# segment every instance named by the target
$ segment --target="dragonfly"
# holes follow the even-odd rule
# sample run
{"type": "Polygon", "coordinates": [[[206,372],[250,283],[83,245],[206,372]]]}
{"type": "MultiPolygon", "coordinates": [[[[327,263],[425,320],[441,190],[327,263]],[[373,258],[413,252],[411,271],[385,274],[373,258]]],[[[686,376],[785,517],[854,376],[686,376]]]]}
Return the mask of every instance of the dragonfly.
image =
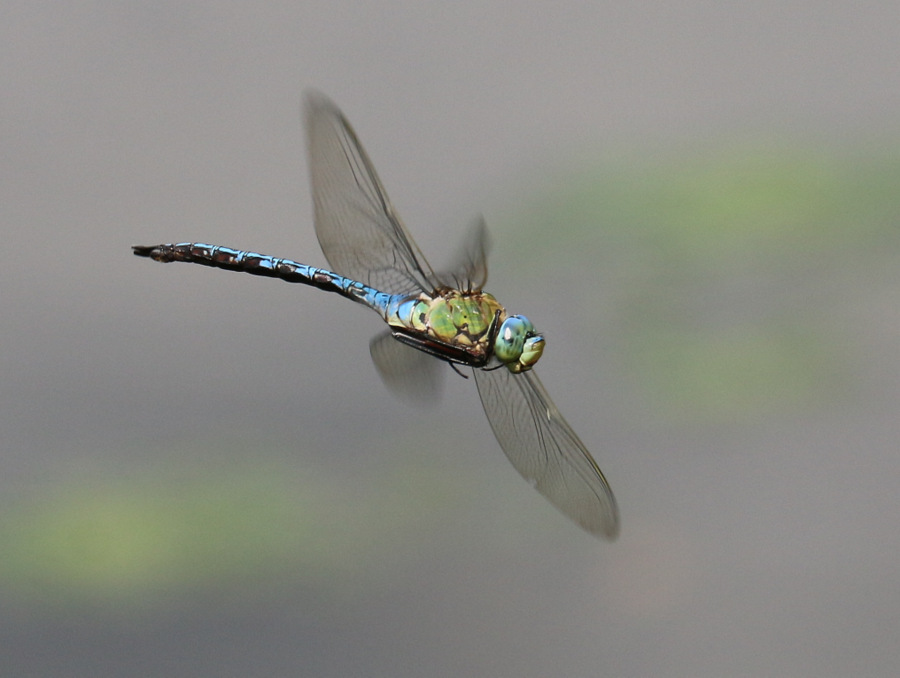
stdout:
{"type": "Polygon", "coordinates": [[[488,235],[483,219],[475,222],[448,272],[437,272],[430,266],[393,207],[369,157],[347,119],[332,101],[318,91],[305,93],[305,115],[316,235],[331,270],[253,252],[196,241],[133,247],[133,254],[160,262],[187,262],[313,286],[342,296],[374,310],[389,327],[370,341],[370,355],[383,382],[398,395],[417,401],[435,397],[443,363],[464,375],[471,368],[483,408],[497,441],[516,470],[564,514],[593,535],[612,540],[619,534],[619,516],[616,501],[607,481],[591,454],[558,410],[533,369],[544,351],[545,339],[525,316],[511,314],[490,294],[482,290],[487,280],[488,235]]]}

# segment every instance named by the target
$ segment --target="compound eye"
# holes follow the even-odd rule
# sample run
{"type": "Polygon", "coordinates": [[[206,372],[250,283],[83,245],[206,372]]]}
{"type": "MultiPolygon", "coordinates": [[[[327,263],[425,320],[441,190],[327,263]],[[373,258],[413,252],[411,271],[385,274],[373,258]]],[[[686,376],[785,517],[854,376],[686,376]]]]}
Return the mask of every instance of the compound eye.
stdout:
{"type": "Polygon", "coordinates": [[[526,339],[529,331],[533,331],[533,327],[528,319],[521,316],[510,316],[501,324],[494,348],[495,355],[502,363],[506,364],[518,361],[522,354],[526,339]]]}

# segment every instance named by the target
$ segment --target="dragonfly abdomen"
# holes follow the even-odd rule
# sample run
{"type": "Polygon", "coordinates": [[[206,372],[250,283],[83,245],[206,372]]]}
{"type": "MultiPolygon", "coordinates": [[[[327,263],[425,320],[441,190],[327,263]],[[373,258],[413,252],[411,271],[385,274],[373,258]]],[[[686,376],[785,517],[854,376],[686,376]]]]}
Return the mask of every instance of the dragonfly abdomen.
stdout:
{"type": "Polygon", "coordinates": [[[133,246],[134,254],[165,263],[176,261],[192,263],[262,276],[278,278],[287,282],[304,284],[335,293],[367,306],[384,316],[388,306],[393,297],[361,283],[327,270],[303,264],[292,260],[221,246],[202,243],[177,243],[152,246],[133,246]]]}

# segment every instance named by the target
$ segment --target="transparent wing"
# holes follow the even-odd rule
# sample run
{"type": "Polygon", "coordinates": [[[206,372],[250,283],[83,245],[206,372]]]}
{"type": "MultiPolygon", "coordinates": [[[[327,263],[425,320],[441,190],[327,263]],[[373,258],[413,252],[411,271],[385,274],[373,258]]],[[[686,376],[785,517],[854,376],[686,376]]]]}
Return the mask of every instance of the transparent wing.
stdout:
{"type": "Polygon", "coordinates": [[[444,286],[463,291],[474,292],[480,292],[486,283],[488,274],[487,257],[490,247],[490,238],[483,217],[479,217],[470,227],[460,249],[453,260],[447,273],[442,272],[437,274],[437,278],[444,286]]]}
{"type": "Polygon", "coordinates": [[[381,379],[392,393],[405,402],[418,406],[428,406],[437,402],[441,393],[444,363],[432,356],[400,342],[393,337],[390,331],[385,331],[373,337],[370,343],[370,354],[381,379]]]}
{"type": "Polygon", "coordinates": [[[617,536],[619,528],[618,509],[610,487],[595,461],[557,409],[533,370],[516,375],[503,367],[488,371],[475,368],[474,375],[485,412],[497,439],[510,461],[520,474],[554,505],[589,532],[611,539],[617,536]]]}
{"type": "Polygon", "coordinates": [[[305,101],[309,159],[315,215],[315,228],[320,245],[331,268],[336,272],[387,293],[400,294],[431,292],[438,286],[437,278],[394,210],[370,160],[349,123],[337,107],[325,96],[316,92],[308,92],[305,101]]]}

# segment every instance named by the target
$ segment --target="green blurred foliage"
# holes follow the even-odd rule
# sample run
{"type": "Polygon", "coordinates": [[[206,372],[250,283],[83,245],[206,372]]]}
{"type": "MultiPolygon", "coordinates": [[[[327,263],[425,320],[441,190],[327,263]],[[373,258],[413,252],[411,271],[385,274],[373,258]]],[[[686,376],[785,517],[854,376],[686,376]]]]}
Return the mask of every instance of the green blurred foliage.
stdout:
{"type": "MultiPolygon", "coordinates": [[[[374,477],[370,494],[316,464],[313,458],[301,465],[279,460],[277,447],[255,446],[252,466],[247,459],[238,460],[225,444],[200,450],[184,447],[162,455],[148,449],[147,456],[157,460],[148,467],[123,474],[89,470],[6,507],[0,518],[0,541],[4,546],[4,557],[0,561],[0,578],[7,591],[33,602],[43,600],[46,604],[145,605],[189,591],[236,591],[252,596],[270,580],[293,576],[307,586],[324,587],[352,578],[377,578],[382,569],[376,555],[388,553],[405,532],[417,528],[401,521],[401,516],[427,516],[429,505],[413,492],[389,491],[374,477]],[[388,551],[371,548],[373,540],[388,551]]],[[[386,466],[391,467],[397,458],[386,454],[386,466]]]]}
{"type": "Polygon", "coordinates": [[[582,309],[584,329],[604,328],[603,337],[615,345],[615,360],[623,366],[623,379],[636,385],[660,419],[695,424],[754,420],[771,414],[812,407],[852,391],[853,346],[848,339],[850,319],[840,315],[848,298],[867,293],[866,284],[890,274],[900,253],[900,154],[891,146],[852,150],[805,148],[789,144],[748,142],[658,159],[636,158],[596,168],[555,181],[552,191],[540,195],[516,218],[517,244],[513,255],[525,271],[553,272],[554,285],[568,285],[573,291],[573,308],[582,309]]]}
{"type": "Polygon", "coordinates": [[[317,575],[341,558],[335,541],[321,538],[330,521],[317,510],[323,497],[322,485],[284,470],[251,468],[220,459],[202,472],[183,473],[191,465],[190,454],[186,454],[187,463],[173,466],[162,463],[155,468],[123,475],[96,473],[57,484],[4,511],[0,523],[0,540],[4,545],[4,557],[0,563],[0,575],[7,588],[24,597],[54,603],[91,601],[96,604],[137,604],[155,596],[177,595],[180,590],[212,587],[232,583],[249,574],[263,579],[289,562],[317,575]]]}
{"type": "Polygon", "coordinates": [[[428,424],[433,437],[423,454],[421,430],[404,426],[394,439],[372,440],[363,465],[350,454],[332,467],[313,451],[297,450],[297,442],[268,440],[264,433],[241,440],[180,444],[167,449],[142,449],[139,467],[111,469],[87,467],[22,498],[6,497],[0,516],[0,581],[8,601],[18,600],[29,609],[87,606],[121,612],[174,604],[183,596],[210,595],[220,600],[250,599],[291,590],[320,599],[344,602],[404,584],[398,574],[424,557],[461,547],[468,526],[490,514],[483,529],[494,530],[501,549],[529,526],[502,506],[485,506],[499,498],[477,468],[459,464],[459,450],[454,448],[453,421],[428,424]],[[461,503],[458,487],[471,488],[473,496],[461,503]]]}

